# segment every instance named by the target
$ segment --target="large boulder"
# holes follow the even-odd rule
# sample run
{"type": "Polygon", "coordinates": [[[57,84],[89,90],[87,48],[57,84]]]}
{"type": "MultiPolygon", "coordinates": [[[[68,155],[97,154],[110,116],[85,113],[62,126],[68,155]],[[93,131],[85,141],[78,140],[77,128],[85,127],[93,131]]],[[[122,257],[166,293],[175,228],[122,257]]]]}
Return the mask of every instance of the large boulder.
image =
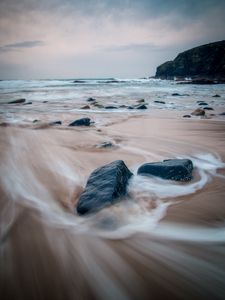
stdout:
{"type": "Polygon", "coordinates": [[[168,159],[170,160],[165,160],[162,162],[156,162],[143,164],[138,170],[137,172],[139,175],[150,176],[156,176],[165,179],[170,180],[183,181],[187,181],[191,179],[192,178],[192,174],[193,166],[192,161],[188,159],[168,159]]]}
{"type": "Polygon", "coordinates": [[[118,160],[113,162],[99,168],[92,172],[88,180],[84,191],[81,195],[76,208],[78,214],[83,215],[89,213],[95,212],[107,206],[112,204],[117,201],[126,194],[127,185],[129,178],[133,175],[122,160],[118,160]]]}
{"type": "Polygon", "coordinates": [[[155,77],[163,79],[172,79],[175,77],[186,78],[184,77],[201,78],[189,83],[201,84],[220,83],[225,79],[225,40],[216,42],[204,45],[185,51],[181,53],[172,61],[168,61],[157,67],[156,73],[155,77]],[[214,81],[209,79],[221,79],[221,81],[214,81]]]}

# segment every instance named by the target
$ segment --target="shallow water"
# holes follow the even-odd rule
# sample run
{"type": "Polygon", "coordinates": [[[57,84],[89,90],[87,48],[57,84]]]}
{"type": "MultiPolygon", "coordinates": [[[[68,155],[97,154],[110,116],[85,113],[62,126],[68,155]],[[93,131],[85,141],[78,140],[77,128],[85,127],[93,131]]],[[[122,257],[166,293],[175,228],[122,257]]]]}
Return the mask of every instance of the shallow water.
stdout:
{"type": "MultiPolygon", "coordinates": [[[[184,120],[176,113],[144,113],[112,114],[101,112],[91,114],[96,123],[89,128],[69,128],[65,126],[51,127],[44,123],[56,117],[54,103],[51,112],[50,106],[43,118],[42,112],[44,108],[40,102],[40,109],[37,114],[34,107],[29,107],[29,115],[23,106],[0,106],[3,112],[2,121],[8,120],[6,115],[10,111],[12,122],[0,127],[0,193],[0,291],[1,299],[153,299],[225,299],[225,262],[224,258],[225,242],[225,146],[225,124],[223,119],[198,119],[184,120]],[[116,204],[86,217],[79,217],[75,211],[75,206],[90,174],[94,169],[117,159],[123,159],[134,175],[129,184],[127,197],[116,204]],[[142,163],[176,157],[181,158],[190,158],[194,165],[193,179],[189,182],[180,183],[136,175],[136,170],[142,163]],[[105,141],[111,141],[116,146],[108,149],[99,149],[97,145],[105,141]],[[32,119],[36,116],[42,117],[42,126],[33,124],[32,119]]],[[[60,115],[65,123],[78,116],[70,112],[66,113],[60,111],[60,115]]]]}

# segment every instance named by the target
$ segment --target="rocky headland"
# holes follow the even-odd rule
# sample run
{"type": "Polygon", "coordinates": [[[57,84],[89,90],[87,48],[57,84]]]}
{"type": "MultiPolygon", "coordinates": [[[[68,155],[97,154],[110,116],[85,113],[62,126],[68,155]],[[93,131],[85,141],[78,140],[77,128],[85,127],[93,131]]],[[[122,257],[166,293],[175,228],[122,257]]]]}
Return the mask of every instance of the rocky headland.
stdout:
{"type": "Polygon", "coordinates": [[[181,53],[172,61],[168,61],[164,63],[157,67],[155,78],[166,79],[174,79],[181,81],[185,80],[185,78],[192,78],[183,83],[204,84],[208,84],[225,83],[225,40],[222,41],[220,41],[204,45],[190,49],[181,53]]]}

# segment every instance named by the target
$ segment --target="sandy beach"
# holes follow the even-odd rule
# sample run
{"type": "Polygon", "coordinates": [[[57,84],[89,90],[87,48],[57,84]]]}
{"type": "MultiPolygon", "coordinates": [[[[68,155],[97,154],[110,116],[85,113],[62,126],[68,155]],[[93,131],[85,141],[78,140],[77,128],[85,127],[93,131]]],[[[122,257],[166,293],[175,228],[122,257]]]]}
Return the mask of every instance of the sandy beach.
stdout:
{"type": "MultiPolygon", "coordinates": [[[[108,121],[88,127],[46,126],[38,124],[4,124],[0,128],[1,186],[1,234],[0,277],[2,299],[174,299],[222,299],[225,294],[224,282],[225,266],[224,260],[225,178],[225,124],[222,118],[201,118],[183,119],[175,112],[158,111],[153,114],[124,115],[119,117],[114,115],[92,115],[92,119],[104,118],[108,121]],[[145,162],[160,161],[169,158],[191,158],[194,164],[194,175],[191,182],[179,183],[135,175],[128,187],[128,197],[122,201],[87,217],[79,217],[75,211],[75,206],[91,172],[98,167],[121,158],[134,174],[139,166],[145,162]],[[111,142],[113,146],[108,148],[97,147],[104,142],[111,142]]],[[[64,114],[64,122],[77,118],[76,114],[64,114]]]]}

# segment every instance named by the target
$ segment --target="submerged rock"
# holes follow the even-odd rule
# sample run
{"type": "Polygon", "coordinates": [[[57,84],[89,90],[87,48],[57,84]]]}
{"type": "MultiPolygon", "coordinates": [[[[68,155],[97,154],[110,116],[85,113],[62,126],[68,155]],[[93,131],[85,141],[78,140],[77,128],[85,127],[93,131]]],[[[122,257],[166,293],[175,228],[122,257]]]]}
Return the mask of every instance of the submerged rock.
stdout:
{"type": "Polygon", "coordinates": [[[204,110],[215,110],[211,107],[204,107],[204,110]]]}
{"type": "Polygon", "coordinates": [[[165,160],[162,162],[147,163],[138,168],[137,174],[147,176],[151,175],[159,177],[164,179],[180,181],[186,181],[191,180],[192,176],[193,165],[191,160],[187,159],[168,159],[170,160],[165,160]]]}
{"type": "Polygon", "coordinates": [[[199,102],[198,105],[201,106],[208,105],[208,103],[204,102],[199,102]]]}
{"type": "Polygon", "coordinates": [[[183,118],[191,118],[191,115],[190,115],[186,114],[188,115],[183,115],[183,118]]]}
{"type": "Polygon", "coordinates": [[[164,101],[156,100],[155,99],[154,103],[165,104],[165,102],[164,101]]]}
{"type": "Polygon", "coordinates": [[[106,106],[105,109],[117,109],[117,107],[115,106],[106,106]]]}
{"type": "Polygon", "coordinates": [[[97,100],[95,99],[90,97],[90,98],[87,99],[87,102],[95,102],[97,100]]]}
{"type": "Polygon", "coordinates": [[[76,120],[69,124],[69,126],[90,126],[90,120],[91,122],[90,118],[83,118],[76,120]]]}
{"type": "Polygon", "coordinates": [[[142,104],[134,107],[137,109],[147,109],[147,106],[144,104],[142,104]]]}
{"type": "Polygon", "coordinates": [[[83,215],[88,213],[95,212],[103,208],[112,204],[117,201],[126,194],[128,179],[133,175],[122,160],[118,160],[113,162],[99,168],[92,172],[88,180],[84,191],[81,195],[76,208],[78,214],[83,215]]]}
{"type": "Polygon", "coordinates": [[[97,145],[96,144],[96,148],[110,148],[116,146],[111,142],[105,142],[101,143],[97,145]]]}
{"type": "Polygon", "coordinates": [[[63,123],[60,121],[53,121],[48,124],[50,125],[61,125],[63,123]]]}
{"type": "Polygon", "coordinates": [[[26,99],[25,98],[21,98],[19,99],[13,100],[7,103],[10,104],[16,104],[25,103],[26,99]]]}
{"type": "Polygon", "coordinates": [[[84,105],[86,106],[81,107],[81,109],[90,109],[90,106],[88,105],[84,105]]]}
{"type": "Polygon", "coordinates": [[[222,97],[220,95],[216,94],[211,97],[222,97]]]}
{"type": "Polygon", "coordinates": [[[135,102],[139,103],[144,103],[146,101],[144,99],[140,99],[135,102]]]}
{"type": "Polygon", "coordinates": [[[191,113],[191,115],[198,116],[204,116],[205,115],[205,111],[206,110],[199,108],[197,109],[191,113]]]}

